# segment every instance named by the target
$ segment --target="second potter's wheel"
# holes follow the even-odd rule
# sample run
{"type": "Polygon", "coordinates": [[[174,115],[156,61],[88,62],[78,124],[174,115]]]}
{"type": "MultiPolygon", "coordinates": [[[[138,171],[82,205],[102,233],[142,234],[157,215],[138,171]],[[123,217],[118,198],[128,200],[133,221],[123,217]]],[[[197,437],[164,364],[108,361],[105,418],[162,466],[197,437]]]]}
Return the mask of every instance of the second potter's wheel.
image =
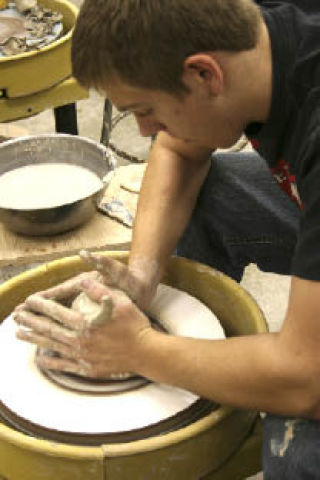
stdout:
{"type": "MultiPolygon", "coordinates": [[[[0,326],[0,362],[7,367],[0,370],[0,414],[4,420],[16,428],[31,435],[62,442],[86,445],[100,445],[106,442],[116,442],[136,440],[160,434],[186,425],[203,416],[216,407],[211,403],[190,392],[166,385],[147,381],[141,385],[134,385],[125,391],[104,393],[90,392],[83,393],[64,388],[50,379],[39,370],[35,362],[36,346],[15,339],[16,325],[10,316],[0,326]]],[[[225,338],[219,322],[210,310],[195,298],[183,292],[161,284],[149,312],[162,326],[168,332],[178,336],[211,339],[225,338]]],[[[124,383],[140,377],[123,379],[124,383]]]]}

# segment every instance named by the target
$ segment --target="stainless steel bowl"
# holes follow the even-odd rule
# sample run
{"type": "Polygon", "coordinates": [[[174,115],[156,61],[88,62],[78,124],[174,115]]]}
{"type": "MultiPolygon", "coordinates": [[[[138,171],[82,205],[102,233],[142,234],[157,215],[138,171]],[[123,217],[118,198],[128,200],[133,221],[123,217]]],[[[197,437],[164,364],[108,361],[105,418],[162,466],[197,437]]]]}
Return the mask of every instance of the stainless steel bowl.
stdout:
{"type": "Polygon", "coordinates": [[[17,168],[33,164],[46,163],[66,163],[84,167],[97,175],[103,182],[102,188],[94,194],[78,199],[72,203],[50,208],[43,208],[28,210],[12,208],[0,208],[0,219],[9,229],[21,234],[37,236],[44,235],[52,235],[68,231],[88,221],[96,212],[96,207],[108,185],[115,167],[115,160],[111,151],[102,145],[83,137],[61,134],[50,134],[24,137],[14,140],[10,140],[0,144],[0,175],[17,168]]]}

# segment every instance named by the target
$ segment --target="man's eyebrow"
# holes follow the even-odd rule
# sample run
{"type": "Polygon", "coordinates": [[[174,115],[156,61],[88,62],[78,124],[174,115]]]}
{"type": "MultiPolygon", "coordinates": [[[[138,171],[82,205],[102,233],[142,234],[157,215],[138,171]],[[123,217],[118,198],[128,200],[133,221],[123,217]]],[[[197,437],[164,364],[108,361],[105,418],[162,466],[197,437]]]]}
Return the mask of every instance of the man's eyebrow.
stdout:
{"type": "Polygon", "coordinates": [[[124,105],[116,107],[119,112],[124,112],[130,110],[137,109],[135,108],[139,108],[144,105],[141,103],[133,103],[135,104],[124,105]]]}

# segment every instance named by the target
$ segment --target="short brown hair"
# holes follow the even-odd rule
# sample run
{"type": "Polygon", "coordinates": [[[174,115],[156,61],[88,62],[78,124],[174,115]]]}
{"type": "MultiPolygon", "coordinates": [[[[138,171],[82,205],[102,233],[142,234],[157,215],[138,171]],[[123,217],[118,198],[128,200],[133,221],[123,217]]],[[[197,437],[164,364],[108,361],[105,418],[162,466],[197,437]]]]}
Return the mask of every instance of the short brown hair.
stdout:
{"type": "Polygon", "coordinates": [[[260,15],[259,9],[252,0],[85,0],[80,11],[73,36],[72,49],[73,74],[83,86],[102,89],[112,77],[118,77],[124,82],[140,88],[157,89],[179,94],[183,92],[182,74],[184,60],[193,53],[220,50],[237,52],[254,48],[257,40],[260,15]]]}

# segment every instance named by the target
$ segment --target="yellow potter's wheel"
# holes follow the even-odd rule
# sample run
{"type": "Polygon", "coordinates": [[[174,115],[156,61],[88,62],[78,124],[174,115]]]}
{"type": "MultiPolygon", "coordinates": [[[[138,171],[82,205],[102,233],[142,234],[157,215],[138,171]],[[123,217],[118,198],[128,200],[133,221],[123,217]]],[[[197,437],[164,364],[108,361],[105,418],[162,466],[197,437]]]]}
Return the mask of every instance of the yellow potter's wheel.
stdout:
{"type": "MultiPolygon", "coordinates": [[[[11,424],[25,432],[55,440],[87,445],[100,445],[106,441],[113,442],[145,438],[177,428],[218,407],[187,391],[159,383],[144,381],[135,385],[139,378],[129,377],[114,382],[108,378],[99,382],[82,378],[81,391],[75,391],[77,376],[66,377],[67,383],[59,383],[59,374],[52,377],[51,372],[44,375],[38,368],[35,362],[36,346],[17,340],[15,334],[17,326],[10,316],[0,325],[0,363],[7,364],[7,369],[0,369],[0,412],[11,424]]],[[[196,299],[181,291],[165,285],[160,285],[149,310],[151,316],[157,320],[164,329],[174,335],[212,340],[226,338],[218,320],[209,309],[196,299]]]]}
{"type": "Polygon", "coordinates": [[[27,52],[7,57],[0,57],[0,122],[11,121],[37,114],[43,110],[69,104],[77,100],[88,97],[88,91],[81,87],[71,75],[71,39],[78,11],[74,4],[66,0],[38,0],[39,5],[49,8],[62,14],[63,32],[61,37],[41,49],[27,52]]]}
{"type": "Polygon", "coordinates": [[[73,4],[63,0],[39,0],[39,5],[49,8],[62,14],[63,18],[63,33],[60,38],[43,48],[7,57],[0,57],[0,90],[5,91],[6,96],[10,98],[25,96],[49,88],[70,76],[71,72],[70,54],[71,50],[71,40],[73,29],[77,15],[77,9],[73,4]]]}
{"type": "MultiPolygon", "coordinates": [[[[31,480],[50,479],[69,480],[74,477],[81,480],[106,479],[110,480],[145,479],[198,479],[220,466],[240,445],[249,432],[256,415],[252,412],[237,411],[223,406],[200,417],[173,431],[140,440],[127,441],[123,439],[119,444],[107,443],[94,447],[83,447],[43,440],[23,434],[4,424],[0,425],[0,475],[11,480],[31,480]]],[[[216,314],[228,335],[248,334],[266,331],[264,319],[254,301],[234,282],[220,273],[196,263],[181,259],[172,259],[165,283],[185,291],[200,300],[216,314]]],[[[0,287],[0,314],[2,319],[6,318],[13,308],[30,293],[57,283],[86,268],[79,258],[69,258],[54,262],[18,276],[0,287]]],[[[128,255],[112,253],[111,256],[124,261],[128,255]]]]}

